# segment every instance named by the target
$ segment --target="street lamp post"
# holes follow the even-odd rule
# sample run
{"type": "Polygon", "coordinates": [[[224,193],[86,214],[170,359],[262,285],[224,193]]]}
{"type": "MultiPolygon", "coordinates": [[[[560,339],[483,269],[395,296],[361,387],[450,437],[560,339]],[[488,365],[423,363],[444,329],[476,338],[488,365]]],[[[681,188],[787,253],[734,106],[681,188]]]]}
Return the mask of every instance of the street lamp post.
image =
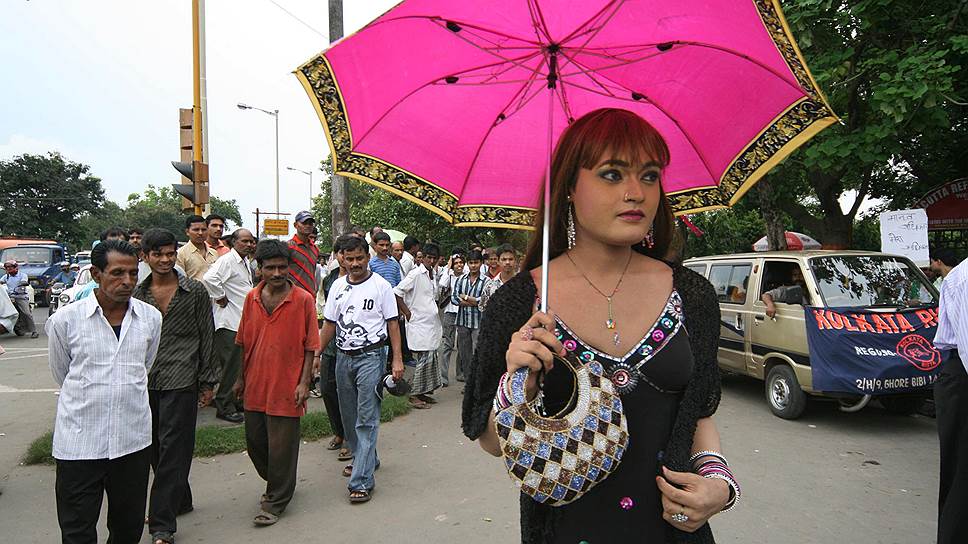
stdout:
{"type": "Polygon", "coordinates": [[[313,174],[311,170],[309,171],[299,169],[291,167],[292,166],[287,166],[287,170],[299,172],[305,174],[309,175],[309,208],[306,209],[311,209],[313,204],[312,202],[313,192],[313,183],[312,178],[313,174]]]}
{"type": "Polygon", "coordinates": [[[275,212],[278,220],[280,213],[280,194],[279,171],[279,110],[277,109],[272,111],[241,103],[237,103],[237,107],[242,110],[257,110],[274,117],[275,123],[275,168],[276,172],[275,197],[275,212]]]}

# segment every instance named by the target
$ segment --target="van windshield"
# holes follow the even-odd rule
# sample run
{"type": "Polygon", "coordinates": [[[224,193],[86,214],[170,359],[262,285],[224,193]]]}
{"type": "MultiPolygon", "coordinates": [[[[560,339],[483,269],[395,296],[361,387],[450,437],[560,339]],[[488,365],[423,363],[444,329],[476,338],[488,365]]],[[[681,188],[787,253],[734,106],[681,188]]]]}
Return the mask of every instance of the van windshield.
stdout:
{"type": "Polygon", "coordinates": [[[21,248],[15,247],[13,248],[8,248],[4,250],[0,258],[4,263],[8,260],[14,260],[20,263],[28,265],[45,265],[49,266],[51,263],[51,250],[46,248],[21,248]]]}
{"type": "Polygon", "coordinates": [[[810,260],[810,266],[826,306],[831,307],[911,307],[937,305],[936,291],[926,283],[924,276],[912,266],[909,261],[895,257],[852,255],[848,256],[817,257],[810,260]]]}

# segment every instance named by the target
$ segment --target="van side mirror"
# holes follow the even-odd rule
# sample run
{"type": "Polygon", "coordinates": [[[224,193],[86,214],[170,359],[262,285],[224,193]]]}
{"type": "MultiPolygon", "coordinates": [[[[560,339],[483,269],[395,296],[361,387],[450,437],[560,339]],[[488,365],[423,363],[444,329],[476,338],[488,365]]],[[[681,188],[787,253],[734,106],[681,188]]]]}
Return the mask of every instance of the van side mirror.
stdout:
{"type": "Polygon", "coordinates": [[[798,305],[802,304],[803,300],[803,288],[800,286],[791,286],[786,289],[784,295],[782,302],[786,304],[798,305]]]}

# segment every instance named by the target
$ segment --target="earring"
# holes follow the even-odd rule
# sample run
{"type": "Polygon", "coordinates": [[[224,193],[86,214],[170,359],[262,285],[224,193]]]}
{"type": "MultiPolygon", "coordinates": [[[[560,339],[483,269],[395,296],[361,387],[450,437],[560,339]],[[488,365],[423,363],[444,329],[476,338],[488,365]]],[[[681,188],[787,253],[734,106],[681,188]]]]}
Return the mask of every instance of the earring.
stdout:
{"type": "Polygon", "coordinates": [[[567,227],[568,249],[573,249],[576,244],[576,240],[575,223],[573,211],[573,206],[569,203],[568,207],[567,220],[567,227]]]}
{"type": "Polygon", "coordinates": [[[644,248],[650,249],[654,247],[654,226],[650,226],[650,228],[644,239],[643,239],[641,243],[644,248]]]}

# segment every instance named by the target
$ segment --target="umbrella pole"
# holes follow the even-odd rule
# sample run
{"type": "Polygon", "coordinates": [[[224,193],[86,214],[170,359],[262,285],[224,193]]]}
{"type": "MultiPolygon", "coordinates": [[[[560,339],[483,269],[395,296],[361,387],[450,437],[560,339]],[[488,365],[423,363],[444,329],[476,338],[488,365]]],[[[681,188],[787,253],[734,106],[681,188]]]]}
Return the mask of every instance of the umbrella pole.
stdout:
{"type": "Polygon", "coordinates": [[[547,312],[549,299],[548,290],[548,274],[550,251],[550,211],[551,189],[553,124],[554,102],[554,87],[553,82],[549,85],[548,106],[547,141],[547,168],[544,186],[543,208],[542,246],[540,306],[541,312],[547,312]]]}

